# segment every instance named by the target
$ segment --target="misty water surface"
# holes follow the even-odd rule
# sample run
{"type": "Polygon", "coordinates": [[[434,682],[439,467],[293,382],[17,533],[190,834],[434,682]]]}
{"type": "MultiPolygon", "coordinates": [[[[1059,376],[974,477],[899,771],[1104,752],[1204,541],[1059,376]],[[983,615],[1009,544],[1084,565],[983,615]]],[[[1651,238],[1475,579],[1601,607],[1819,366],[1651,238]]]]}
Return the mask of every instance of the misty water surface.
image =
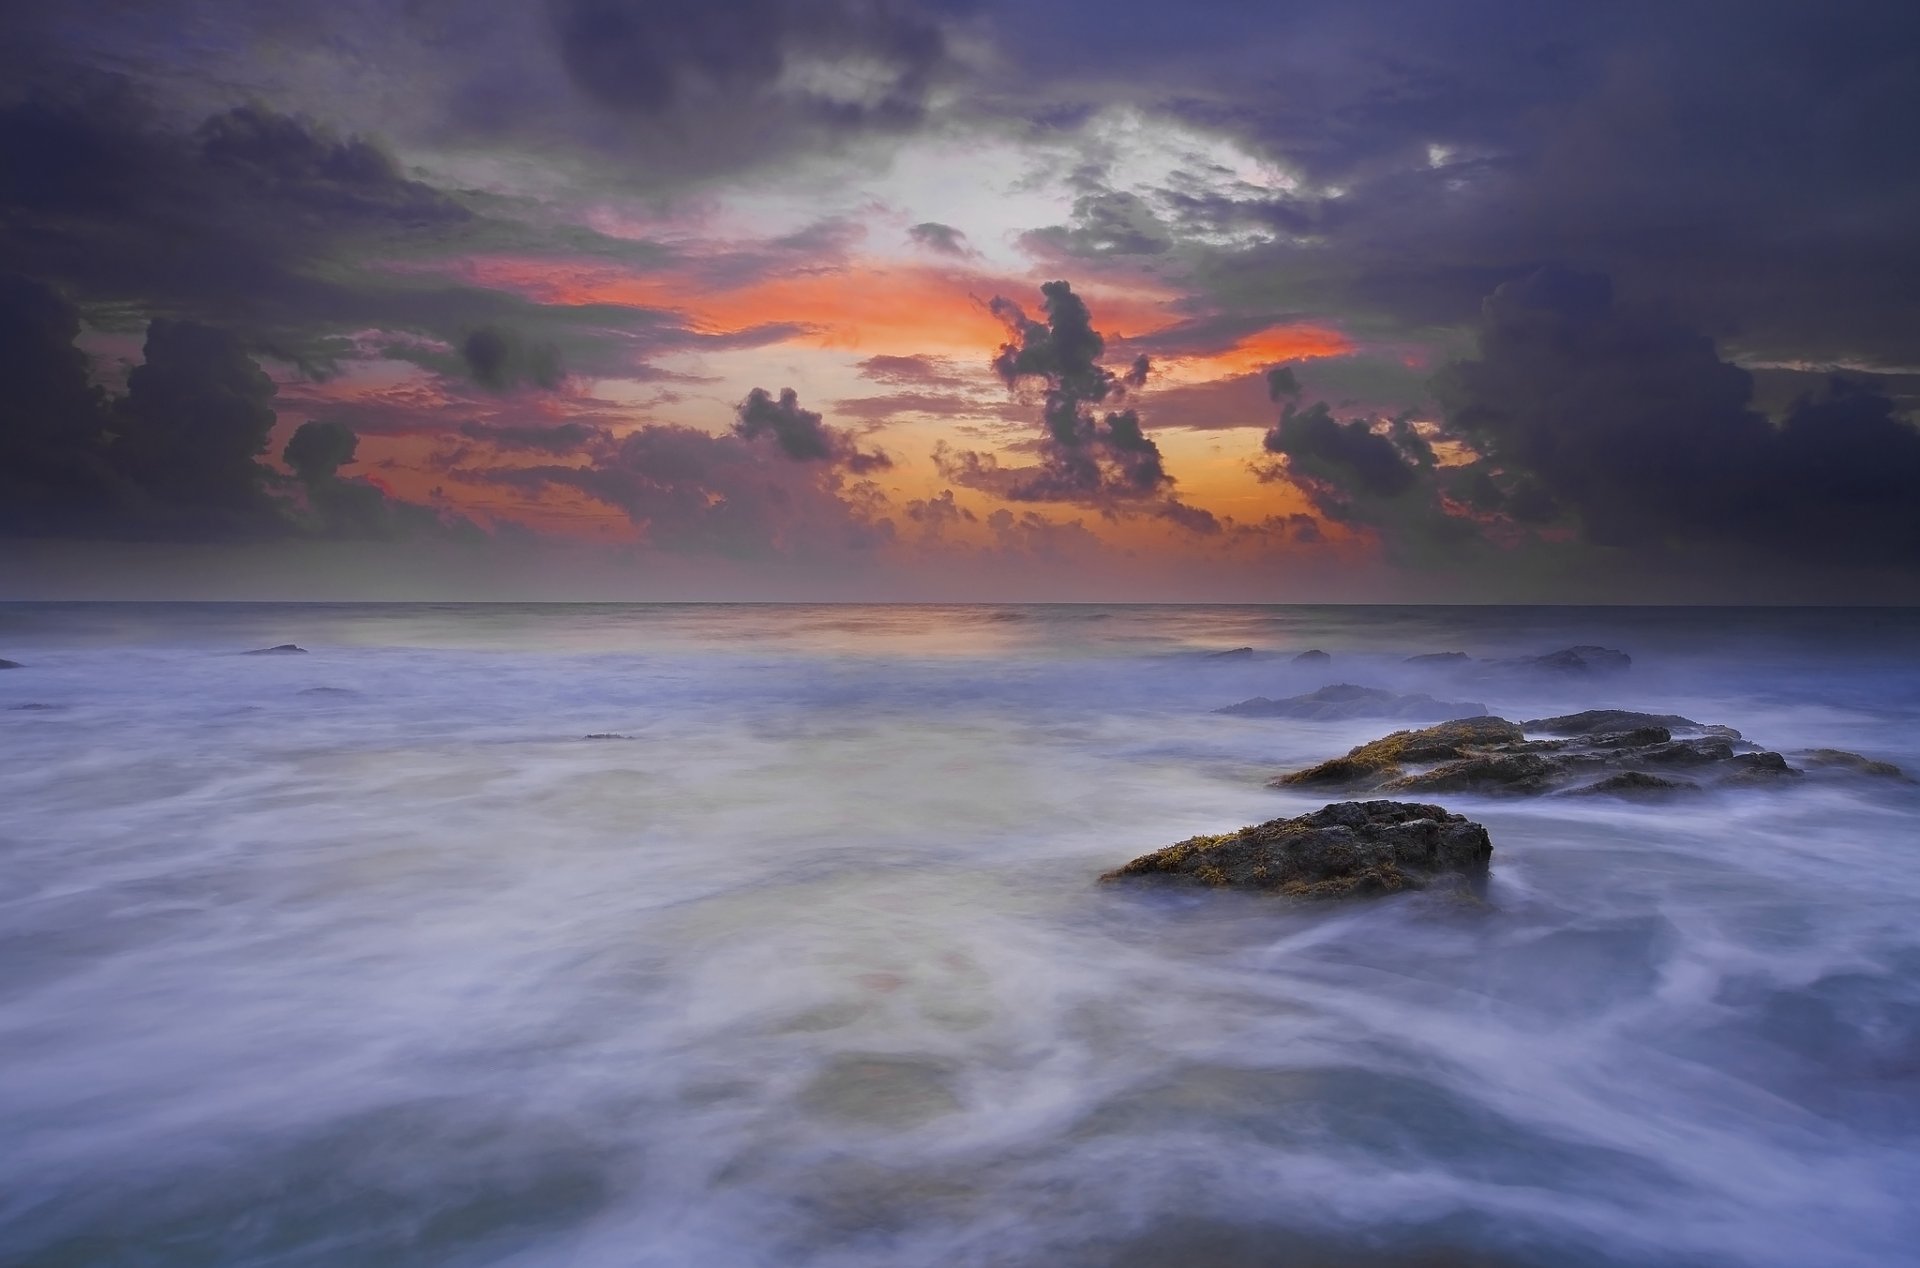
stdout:
{"type": "Polygon", "coordinates": [[[1497,850],[1485,904],[1420,894],[1340,906],[1097,885],[1099,872],[1170,841],[1320,806],[1262,781],[1393,729],[1392,722],[1308,723],[1212,716],[1215,706],[1350,681],[1474,699],[1513,719],[1602,705],[1684,713],[1784,750],[1836,745],[1920,769],[1920,617],[1888,612],[1380,608],[155,606],[0,605],[0,742],[0,1254],[6,1265],[1401,1265],[1428,1264],[1883,1265],[1915,1261],[1920,1228],[1920,795],[1913,786],[1823,781],[1655,807],[1581,800],[1443,800],[1489,825],[1497,850]],[[1588,641],[1633,653],[1625,678],[1456,684],[1401,663],[1414,652],[1534,653],[1588,641]],[[1242,645],[1274,655],[1209,661],[1201,653],[1242,645]],[[1304,647],[1333,652],[1330,668],[1291,665],[1304,647]],[[237,656],[288,641],[309,656],[237,656]]]}

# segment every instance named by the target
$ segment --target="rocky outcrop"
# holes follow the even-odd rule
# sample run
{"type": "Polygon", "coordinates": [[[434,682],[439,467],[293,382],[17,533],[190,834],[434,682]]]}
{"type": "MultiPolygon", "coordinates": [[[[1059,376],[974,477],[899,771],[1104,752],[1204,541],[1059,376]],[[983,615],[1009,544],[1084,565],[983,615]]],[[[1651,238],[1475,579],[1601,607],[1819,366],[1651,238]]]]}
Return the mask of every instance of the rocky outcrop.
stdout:
{"type": "Polygon", "coordinates": [[[1314,720],[1343,720],[1368,717],[1410,720],[1452,719],[1485,714],[1485,705],[1478,702],[1442,701],[1426,694],[1398,694],[1381,689],[1338,683],[1306,694],[1278,699],[1258,697],[1220,708],[1217,713],[1249,717],[1279,717],[1314,720]]]}
{"type": "Polygon", "coordinates": [[[1315,649],[1310,649],[1293,656],[1290,663],[1301,665],[1326,665],[1331,663],[1332,659],[1331,655],[1323,650],[1315,649]]]}
{"type": "Polygon", "coordinates": [[[1461,652],[1430,653],[1408,657],[1405,663],[1432,669],[1443,669],[1465,679],[1510,678],[1514,676],[1546,675],[1556,677],[1606,676],[1623,672],[1631,667],[1631,657],[1625,652],[1596,645],[1578,645],[1538,655],[1492,659],[1471,657],[1461,652]]]}
{"type": "Polygon", "coordinates": [[[241,653],[247,655],[256,656],[308,654],[306,650],[293,644],[283,644],[266,648],[256,649],[241,653]]]}
{"type": "Polygon", "coordinates": [[[1619,710],[1599,710],[1517,724],[1494,716],[1460,719],[1418,730],[1401,731],[1352,749],[1347,755],[1274,778],[1272,787],[1321,787],[1425,795],[1456,793],[1501,796],[1525,796],[1567,792],[1595,795],[1643,796],[1698,791],[1706,783],[1726,787],[1774,785],[1798,779],[1802,773],[1778,753],[1758,749],[1731,728],[1704,725],[1678,715],[1658,715],[1619,710]]]}
{"type": "Polygon", "coordinates": [[[1255,654],[1255,650],[1251,647],[1240,647],[1205,654],[1203,658],[1211,661],[1230,660],[1251,660],[1255,654]]]}
{"type": "Polygon", "coordinates": [[[1828,748],[1817,748],[1797,754],[1806,766],[1819,769],[1896,780],[1907,783],[1916,783],[1896,764],[1868,758],[1858,753],[1828,748]]]}
{"type": "Polygon", "coordinates": [[[1585,675],[1623,672],[1631,667],[1631,657],[1625,652],[1594,645],[1579,645],[1538,656],[1520,659],[1512,663],[1517,667],[1534,669],[1560,674],[1585,675]]]}
{"type": "Polygon", "coordinates": [[[24,664],[5,659],[0,659],[0,670],[25,668],[24,664]]]}
{"type": "Polygon", "coordinates": [[[1272,892],[1296,897],[1325,898],[1423,888],[1442,878],[1473,878],[1485,875],[1493,848],[1484,826],[1432,804],[1377,800],[1331,804],[1310,814],[1274,820],[1226,834],[1194,837],[1139,858],[1100,879],[1170,878],[1201,885],[1272,892]]]}

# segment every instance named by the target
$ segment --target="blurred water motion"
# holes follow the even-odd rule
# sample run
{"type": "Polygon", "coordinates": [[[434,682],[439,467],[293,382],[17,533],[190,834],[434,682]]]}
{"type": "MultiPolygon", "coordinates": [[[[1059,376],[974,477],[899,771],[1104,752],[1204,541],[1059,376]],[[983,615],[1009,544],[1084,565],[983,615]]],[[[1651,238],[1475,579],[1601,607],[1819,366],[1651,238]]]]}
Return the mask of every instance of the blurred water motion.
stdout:
{"type": "Polygon", "coordinates": [[[1485,907],[1421,898],[1309,908],[1218,894],[1107,890],[1091,877],[1151,847],[1321,805],[1261,784],[1395,725],[1221,718],[1213,707],[1345,682],[1452,695],[1448,669],[1405,663],[1422,652],[1512,657],[1594,642],[1634,655],[1625,676],[1483,676],[1468,696],[1513,719],[1603,705],[1682,713],[1784,748],[1840,747],[1920,768],[1920,613],[1798,610],[1056,607],[1,605],[0,737],[0,1260],[12,1265],[1897,1264],[1920,1242],[1920,800],[1910,786],[1827,783],[1663,805],[1444,800],[1490,826],[1497,850],[1485,907]],[[288,641],[309,656],[234,656],[288,641]]]}

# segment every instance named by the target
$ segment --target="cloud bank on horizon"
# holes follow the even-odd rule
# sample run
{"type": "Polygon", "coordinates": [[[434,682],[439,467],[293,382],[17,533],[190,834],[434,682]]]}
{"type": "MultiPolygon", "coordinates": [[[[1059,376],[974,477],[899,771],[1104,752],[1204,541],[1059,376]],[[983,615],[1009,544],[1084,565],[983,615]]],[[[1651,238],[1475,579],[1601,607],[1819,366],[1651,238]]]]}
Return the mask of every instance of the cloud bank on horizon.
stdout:
{"type": "Polygon", "coordinates": [[[1160,4],[1072,0],[419,0],[415,4],[80,0],[0,15],[0,557],[0,588],[109,595],[160,561],[203,592],[581,597],[1430,599],[1920,599],[1920,46],[1920,11],[1901,3],[1548,6],[1505,0],[1160,4]]]}

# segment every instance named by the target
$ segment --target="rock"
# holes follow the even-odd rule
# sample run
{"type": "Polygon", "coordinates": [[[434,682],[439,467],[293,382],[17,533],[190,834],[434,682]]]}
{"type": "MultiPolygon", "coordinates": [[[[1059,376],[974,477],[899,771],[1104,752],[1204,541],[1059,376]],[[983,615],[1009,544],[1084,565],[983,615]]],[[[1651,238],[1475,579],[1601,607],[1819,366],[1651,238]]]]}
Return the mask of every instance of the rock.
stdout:
{"type": "Polygon", "coordinates": [[[1692,782],[1634,771],[1626,771],[1609,776],[1593,784],[1571,790],[1569,795],[1657,796],[1686,792],[1700,792],[1700,785],[1692,782]]]}
{"type": "Polygon", "coordinates": [[[317,686],[301,690],[298,694],[302,696],[354,696],[358,693],[350,689],[328,686],[317,686]]]}
{"type": "Polygon", "coordinates": [[[25,668],[23,664],[9,660],[4,659],[0,659],[0,670],[25,668]]]}
{"type": "Polygon", "coordinates": [[[1485,705],[1478,702],[1444,702],[1425,694],[1400,695],[1386,690],[1338,683],[1313,692],[1277,700],[1258,697],[1218,709],[1216,713],[1253,717],[1283,717],[1322,720],[1341,720],[1365,717],[1399,718],[1409,720],[1453,719],[1485,714],[1485,705]]]}
{"type": "Polygon", "coordinates": [[[27,702],[9,706],[10,711],[50,711],[58,709],[63,706],[37,702],[27,702]]]}
{"type": "Polygon", "coordinates": [[[1565,764],[1562,760],[1528,752],[1508,754],[1477,755],[1445,763],[1431,770],[1390,780],[1381,787],[1387,791],[1420,793],[1467,792],[1497,795],[1528,795],[1548,791],[1564,778],[1565,764]]]}
{"type": "Polygon", "coordinates": [[[283,644],[266,648],[250,650],[242,654],[255,656],[272,655],[308,654],[306,650],[293,644],[283,644]]]}
{"type": "Polygon", "coordinates": [[[1292,657],[1291,663],[1301,665],[1323,665],[1330,664],[1332,659],[1330,653],[1317,649],[1310,649],[1292,657]]]}
{"type": "Polygon", "coordinates": [[[1471,659],[1465,652],[1452,652],[1430,653],[1412,656],[1405,659],[1407,664],[1432,666],[1451,665],[1465,665],[1471,659]]]}
{"type": "Polygon", "coordinates": [[[1638,751],[1633,755],[1640,761],[1664,766],[1683,765],[1693,766],[1727,761],[1735,757],[1730,742],[1715,738],[1656,743],[1638,751]]]}
{"type": "Polygon", "coordinates": [[[1310,814],[1275,820],[1218,836],[1198,836],[1141,857],[1101,877],[1106,881],[1134,878],[1170,877],[1208,886],[1257,890],[1313,899],[1423,888],[1446,876],[1477,877],[1486,873],[1493,848],[1484,826],[1435,805],[1377,800],[1331,804],[1310,814]]]}
{"type": "Polygon", "coordinates": [[[1402,763],[1431,763],[1463,758],[1474,750],[1493,745],[1525,742],[1520,727],[1503,719],[1482,716],[1455,720],[1419,730],[1400,731],[1351,750],[1348,755],[1272,780],[1269,786],[1347,784],[1373,780],[1381,783],[1400,776],[1402,763]]]}
{"type": "Polygon", "coordinates": [[[596,741],[631,740],[631,736],[618,733],[593,733],[583,736],[585,740],[596,741]]]}
{"type": "Polygon", "coordinates": [[[1551,672],[1577,675],[1623,672],[1631,667],[1631,657],[1625,652],[1593,645],[1579,645],[1524,660],[1520,664],[1551,672]]]}
{"type": "Polygon", "coordinates": [[[1821,748],[1802,752],[1802,760],[1808,765],[1819,769],[1839,770],[1878,777],[1890,778],[1913,782],[1898,765],[1887,762],[1870,759],[1858,753],[1828,748],[1821,748]]]}
{"type": "Polygon", "coordinates": [[[1204,658],[1208,660],[1245,660],[1252,659],[1255,653],[1252,647],[1241,647],[1227,650],[1206,653],[1204,658]]]}
{"type": "Polygon", "coordinates": [[[1459,792],[1493,796],[1523,796],[1559,792],[1631,795],[1688,790],[1699,785],[1662,773],[1679,767],[1708,776],[1721,786],[1756,786],[1796,779],[1802,774],[1779,755],[1727,737],[1738,732],[1703,725],[1676,715],[1657,715],[1618,710],[1599,710],[1521,724],[1486,716],[1456,720],[1420,730],[1396,732],[1339,757],[1272,779],[1272,787],[1327,786],[1363,791],[1428,795],[1459,792]],[[1528,738],[1527,730],[1563,731],[1562,738],[1528,738]],[[1674,738],[1668,723],[1700,732],[1688,738],[1674,738]]]}
{"type": "Polygon", "coordinates": [[[1705,729],[1701,724],[1679,715],[1662,715],[1614,709],[1597,709],[1579,713],[1526,721],[1520,724],[1527,731],[1569,736],[1627,732],[1635,729],[1656,727],[1699,731],[1705,729]]]}

